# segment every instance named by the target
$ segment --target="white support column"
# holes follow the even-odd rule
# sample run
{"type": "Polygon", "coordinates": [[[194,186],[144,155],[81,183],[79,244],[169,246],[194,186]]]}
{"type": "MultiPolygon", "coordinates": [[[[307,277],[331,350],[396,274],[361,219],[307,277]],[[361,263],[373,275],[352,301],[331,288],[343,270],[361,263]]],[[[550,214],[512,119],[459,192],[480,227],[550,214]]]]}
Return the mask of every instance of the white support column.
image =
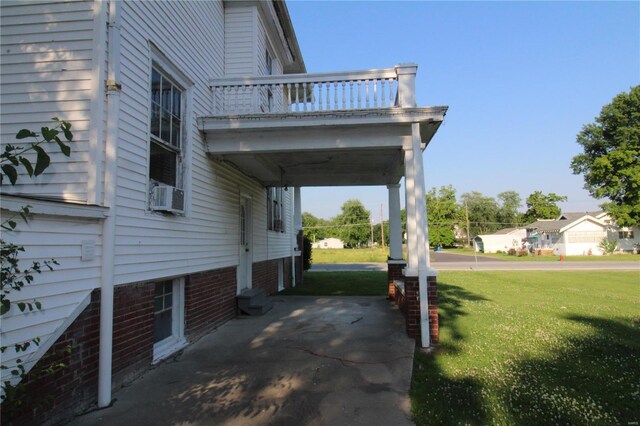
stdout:
{"type": "Polygon", "coordinates": [[[389,201],[389,216],[390,259],[393,260],[400,260],[403,258],[402,247],[402,234],[400,206],[400,196],[399,192],[400,184],[392,184],[388,185],[387,184],[389,201]]]}
{"type": "Polygon", "coordinates": [[[428,254],[428,228],[426,208],[423,157],[422,153],[419,123],[412,123],[412,145],[411,150],[405,150],[405,178],[407,214],[408,254],[409,262],[404,276],[418,277],[420,300],[420,324],[422,347],[430,347],[430,336],[428,306],[428,291],[427,276],[437,274],[429,268],[430,262],[428,254]]]}
{"type": "Polygon", "coordinates": [[[426,272],[430,265],[430,260],[428,254],[428,245],[429,243],[426,208],[426,196],[424,176],[423,154],[421,148],[420,128],[419,123],[412,123],[412,138],[413,154],[415,187],[414,191],[416,200],[416,216],[418,255],[418,264],[419,272],[422,271],[426,272]]]}
{"type": "Polygon", "coordinates": [[[296,257],[300,257],[302,248],[298,246],[298,234],[300,230],[302,230],[301,201],[301,192],[300,187],[293,187],[293,194],[294,201],[293,206],[293,216],[292,245],[291,263],[292,285],[294,287],[298,284],[296,278],[297,274],[296,267],[296,257]]]}
{"type": "Polygon", "coordinates": [[[418,262],[418,252],[416,212],[415,183],[415,170],[413,149],[405,150],[405,194],[406,198],[405,202],[407,222],[406,224],[407,240],[407,270],[404,276],[417,276],[418,262]]]}
{"type": "Polygon", "coordinates": [[[294,190],[294,226],[296,233],[302,229],[301,203],[301,187],[295,187],[294,190]]]}

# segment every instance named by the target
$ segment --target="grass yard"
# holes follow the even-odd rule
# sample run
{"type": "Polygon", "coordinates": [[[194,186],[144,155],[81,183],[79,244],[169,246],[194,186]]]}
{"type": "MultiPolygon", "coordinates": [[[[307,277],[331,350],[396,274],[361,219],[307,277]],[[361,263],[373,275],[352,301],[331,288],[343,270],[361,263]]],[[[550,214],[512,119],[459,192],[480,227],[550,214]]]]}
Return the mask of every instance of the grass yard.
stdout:
{"type": "MultiPolygon", "coordinates": [[[[631,424],[640,421],[640,275],[636,272],[482,272],[442,271],[439,276],[440,345],[435,353],[416,352],[411,393],[413,415],[417,424],[498,424],[502,425],[591,424],[631,424]]],[[[280,294],[327,295],[386,295],[386,272],[306,272],[304,284],[280,294]]]]}
{"type": "Polygon", "coordinates": [[[304,284],[291,289],[287,289],[279,293],[283,295],[303,295],[326,296],[387,296],[387,272],[369,271],[371,272],[306,272],[304,275],[304,284]]]}
{"type": "Polygon", "coordinates": [[[640,275],[636,272],[442,272],[439,276],[440,346],[434,355],[416,351],[411,394],[413,411],[417,425],[436,424],[630,424],[640,421],[640,275]]]}
{"type": "MultiPolygon", "coordinates": [[[[366,263],[369,262],[386,262],[388,258],[389,252],[387,248],[364,248],[360,249],[312,249],[312,264],[366,263]]],[[[631,261],[640,262],[640,254],[636,255],[630,254],[617,254],[609,256],[566,256],[565,261],[631,261]]],[[[520,257],[503,254],[478,253],[477,256],[512,261],[559,261],[559,256],[526,256],[520,257]]],[[[445,249],[443,252],[469,255],[473,256],[473,249],[467,248],[458,248],[456,249],[445,249]]]]}
{"type": "Polygon", "coordinates": [[[317,264],[328,263],[328,264],[351,263],[382,262],[386,262],[389,254],[389,250],[380,248],[364,248],[360,249],[312,249],[312,263],[317,264]]]}

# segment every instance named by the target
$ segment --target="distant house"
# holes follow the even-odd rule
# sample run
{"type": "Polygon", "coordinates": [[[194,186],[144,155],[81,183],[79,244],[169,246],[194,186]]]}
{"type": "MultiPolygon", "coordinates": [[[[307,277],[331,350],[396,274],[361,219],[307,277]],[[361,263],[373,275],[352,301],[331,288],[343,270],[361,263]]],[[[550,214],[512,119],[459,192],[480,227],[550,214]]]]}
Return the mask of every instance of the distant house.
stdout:
{"type": "Polygon", "coordinates": [[[312,244],[312,248],[321,249],[343,249],[344,245],[343,241],[337,238],[327,238],[318,241],[312,244]]]}
{"type": "Polygon", "coordinates": [[[527,232],[526,240],[537,249],[552,249],[556,255],[599,255],[603,254],[599,245],[603,239],[617,240],[619,252],[635,252],[640,242],[639,232],[637,228],[623,228],[616,226],[607,213],[600,211],[598,212],[574,213],[563,213],[558,219],[548,220],[539,220],[526,226],[527,232]]]}
{"type": "Polygon", "coordinates": [[[506,228],[491,234],[483,235],[479,235],[474,238],[474,241],[478,250],[485,253],[495,253],[498,251],[507,251],[512,248],[516,249],[521,247],[523,239],[527,238],[527,230],[524,228],[506,228]]]}

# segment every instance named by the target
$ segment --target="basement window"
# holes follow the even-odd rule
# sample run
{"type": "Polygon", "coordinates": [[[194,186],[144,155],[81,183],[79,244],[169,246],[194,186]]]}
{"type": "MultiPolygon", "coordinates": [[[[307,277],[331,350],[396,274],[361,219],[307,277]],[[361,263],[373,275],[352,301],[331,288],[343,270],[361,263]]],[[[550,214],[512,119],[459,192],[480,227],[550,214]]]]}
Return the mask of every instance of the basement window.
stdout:
{"type": "Polygon", "coordinates": [[[184,338],[184,279],[174,279],[161,281],[154,284],[154,336],[153,361],[156,362],[163,359],[186,346],[186,341],[184,338]]]}

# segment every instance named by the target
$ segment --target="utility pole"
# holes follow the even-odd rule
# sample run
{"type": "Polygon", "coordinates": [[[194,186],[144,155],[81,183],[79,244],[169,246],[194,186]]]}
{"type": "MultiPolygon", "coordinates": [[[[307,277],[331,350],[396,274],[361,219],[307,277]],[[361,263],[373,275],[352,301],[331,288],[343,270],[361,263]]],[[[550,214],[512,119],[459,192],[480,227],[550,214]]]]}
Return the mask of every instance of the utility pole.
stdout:
{"type": "Polygon", "coordinates": [[[373,220],[372,218],[370,222],[371,236],[371,248],[373,248],[374,239],[373,234],[373,220]]]}
{"type": "Polygon", "coordinates": [[[381,243],[383,250],[385,247],[384,228],[383,211],[383,204],[381,204],[381,225],[380,223],[381,229],[381,243]]]}
{"type": "Polygon", "coordinates": [[[468,206],[466,202],[465,203],[466,222],[467,234],[468,245],[469,247],[471,246],[470,233],[470,228],[469,215],[468,206]]]}

